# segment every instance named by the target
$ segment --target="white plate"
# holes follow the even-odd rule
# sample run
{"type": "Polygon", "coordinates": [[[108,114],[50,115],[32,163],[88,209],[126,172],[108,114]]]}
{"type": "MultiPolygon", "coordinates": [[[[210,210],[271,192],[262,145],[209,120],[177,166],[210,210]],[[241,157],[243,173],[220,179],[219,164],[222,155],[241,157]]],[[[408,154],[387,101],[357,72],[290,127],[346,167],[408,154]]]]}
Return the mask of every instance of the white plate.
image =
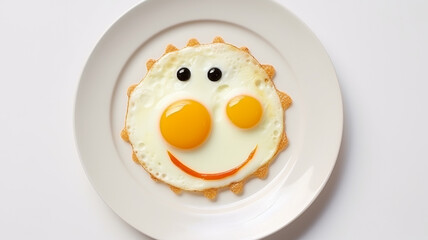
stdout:
{"type": "Polygon", "coordinates": [[[287,225],[304,211],[317,196],[327,181],[335,163],[341,140],[343,115],[340,92],[334,69],[324,48],[308,28],[291,13],[273,1],[224,0],[210,1],[193,0],[183,1],[149,0],[135,7],[118,20],[105,34],[94,49],[82,74],[76,98],[75,113],[75,135],[82,163],[91,182],[104,201],[123,219],[141,232],[158,239],[251,239],[264,237],[287,225]],[[131,160],[131,147],[121,140],[119,135],[124,123],[127,97],[126,90],[128,86],[139,81],[145,73],[145,63],[147,59],[160,57],[166,45],[172,43],[181,49],[189,38],[196,37],[201,43],[208,43],[217,35],[222,37],[228,42],[238,46],[247,46],[260,62],[274,65],[277,71],[275,79],[278,88],[289,94],[294,101],[292,106],[286,113],[286,124],[290,145],[272,164],[268,178],[264,180],[252,179],[246,184],[243,196],[236,196],[229,191],[221,192],[214,203],[201,196],[187,193],[177,196],[164,185],[153,182],[145,171],[131,160]]]}

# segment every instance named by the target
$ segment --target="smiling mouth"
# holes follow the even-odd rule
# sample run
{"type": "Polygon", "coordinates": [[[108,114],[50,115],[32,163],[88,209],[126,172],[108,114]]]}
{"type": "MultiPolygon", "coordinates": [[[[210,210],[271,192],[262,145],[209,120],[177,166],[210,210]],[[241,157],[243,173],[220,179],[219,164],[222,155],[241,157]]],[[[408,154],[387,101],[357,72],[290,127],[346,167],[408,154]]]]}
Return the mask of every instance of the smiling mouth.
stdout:
{"type": "Polygon", "coordinates": [[[192,176],[206,180],[216,180],[225,178],[234,174],[237,172],[247,164],[253,158],[255,154],[257,149],[257,144],[256,146],[249,155],[245,161],[238,166],[234,168],[230,169],[226,171],[215,173],[201,173],[194,170],[190,168],[184,164],[174,156],[171,152],[167,151],[168,154],[173,164],[179,168],[181,170],[192,176]]]}

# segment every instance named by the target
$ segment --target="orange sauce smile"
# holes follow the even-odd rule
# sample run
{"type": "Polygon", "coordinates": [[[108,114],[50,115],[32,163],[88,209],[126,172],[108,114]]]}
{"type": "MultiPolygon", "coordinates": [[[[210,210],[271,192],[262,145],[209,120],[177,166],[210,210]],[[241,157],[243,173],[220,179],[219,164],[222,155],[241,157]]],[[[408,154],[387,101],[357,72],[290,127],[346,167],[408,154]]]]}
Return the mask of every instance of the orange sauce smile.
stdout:
{"type": "Polygon", "coordinates": [[[167,152],[173,164],[175,165],[183,171],[192,176],[206,180],[216,180],[220,179],[225,178],[234,174],[240,170],[243,167],[253,158],[255,153],[257,149],[257,146],[256,146],[245,161],[240,165],[236,167],[226,171],[217,173],[200,173],[190,168],[185,165],[180,161],[171,153],[168,150],[167,152]]]}

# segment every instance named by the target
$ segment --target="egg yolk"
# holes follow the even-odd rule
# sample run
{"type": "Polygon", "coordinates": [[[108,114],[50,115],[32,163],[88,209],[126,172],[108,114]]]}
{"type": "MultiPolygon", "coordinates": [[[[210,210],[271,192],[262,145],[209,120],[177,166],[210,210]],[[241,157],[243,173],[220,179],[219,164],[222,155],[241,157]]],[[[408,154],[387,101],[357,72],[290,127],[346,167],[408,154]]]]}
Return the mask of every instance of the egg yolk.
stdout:
{"type": "Polygon", "coordinates": [[[240,128],[246,129],[251,128],[257,125],[261,118],[263,110],[262,111],[262,106],[258,100],[253,97],[246,95],[240,95],[232,98],[228,103],[226,109],[227,114],[229,118],[233,124],[240,128]]]}
{"type": "Polygon", "coordinates": [[[202,144],[207,138],[211,129],[211,118],[207,109],[200,103],[196,101],[188,99],[184,99],[173,103],[164,110],[160,120],[160,129],[163,137],[170,145],[183,149],[189,149],[194,148],[202,144]]]}

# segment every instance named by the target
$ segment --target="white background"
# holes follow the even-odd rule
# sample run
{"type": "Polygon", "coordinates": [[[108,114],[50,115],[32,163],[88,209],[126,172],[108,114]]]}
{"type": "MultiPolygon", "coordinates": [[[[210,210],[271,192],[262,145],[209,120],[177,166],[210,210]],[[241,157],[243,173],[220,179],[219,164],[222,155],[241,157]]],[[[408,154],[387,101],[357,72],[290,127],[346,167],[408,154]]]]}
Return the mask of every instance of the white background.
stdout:
{"type": "MultiPolygon", "coordinates": [[[[307,24],[323,43],[335,66],[342,92],[344,105],[344,124],[343,141],[337,164],[326,187],[311,207],[297,220],[267,239],[428,239],[428,111],[426,106],[428,99],[428,0],[333,0],[327,1],[305,0],[281,0],[280,2],[307,24]]],[[[78,158],[73,137],[73,111],[74,97],[81,71],[93,47],[110,25],[139,1],[135,0],[100,0],[82,1],[50,0],[26,1],[0,0],[0,147],[0,239],[146,239],[147,237],[126,224],[106,206],[89,183],[78,158]]]]}

